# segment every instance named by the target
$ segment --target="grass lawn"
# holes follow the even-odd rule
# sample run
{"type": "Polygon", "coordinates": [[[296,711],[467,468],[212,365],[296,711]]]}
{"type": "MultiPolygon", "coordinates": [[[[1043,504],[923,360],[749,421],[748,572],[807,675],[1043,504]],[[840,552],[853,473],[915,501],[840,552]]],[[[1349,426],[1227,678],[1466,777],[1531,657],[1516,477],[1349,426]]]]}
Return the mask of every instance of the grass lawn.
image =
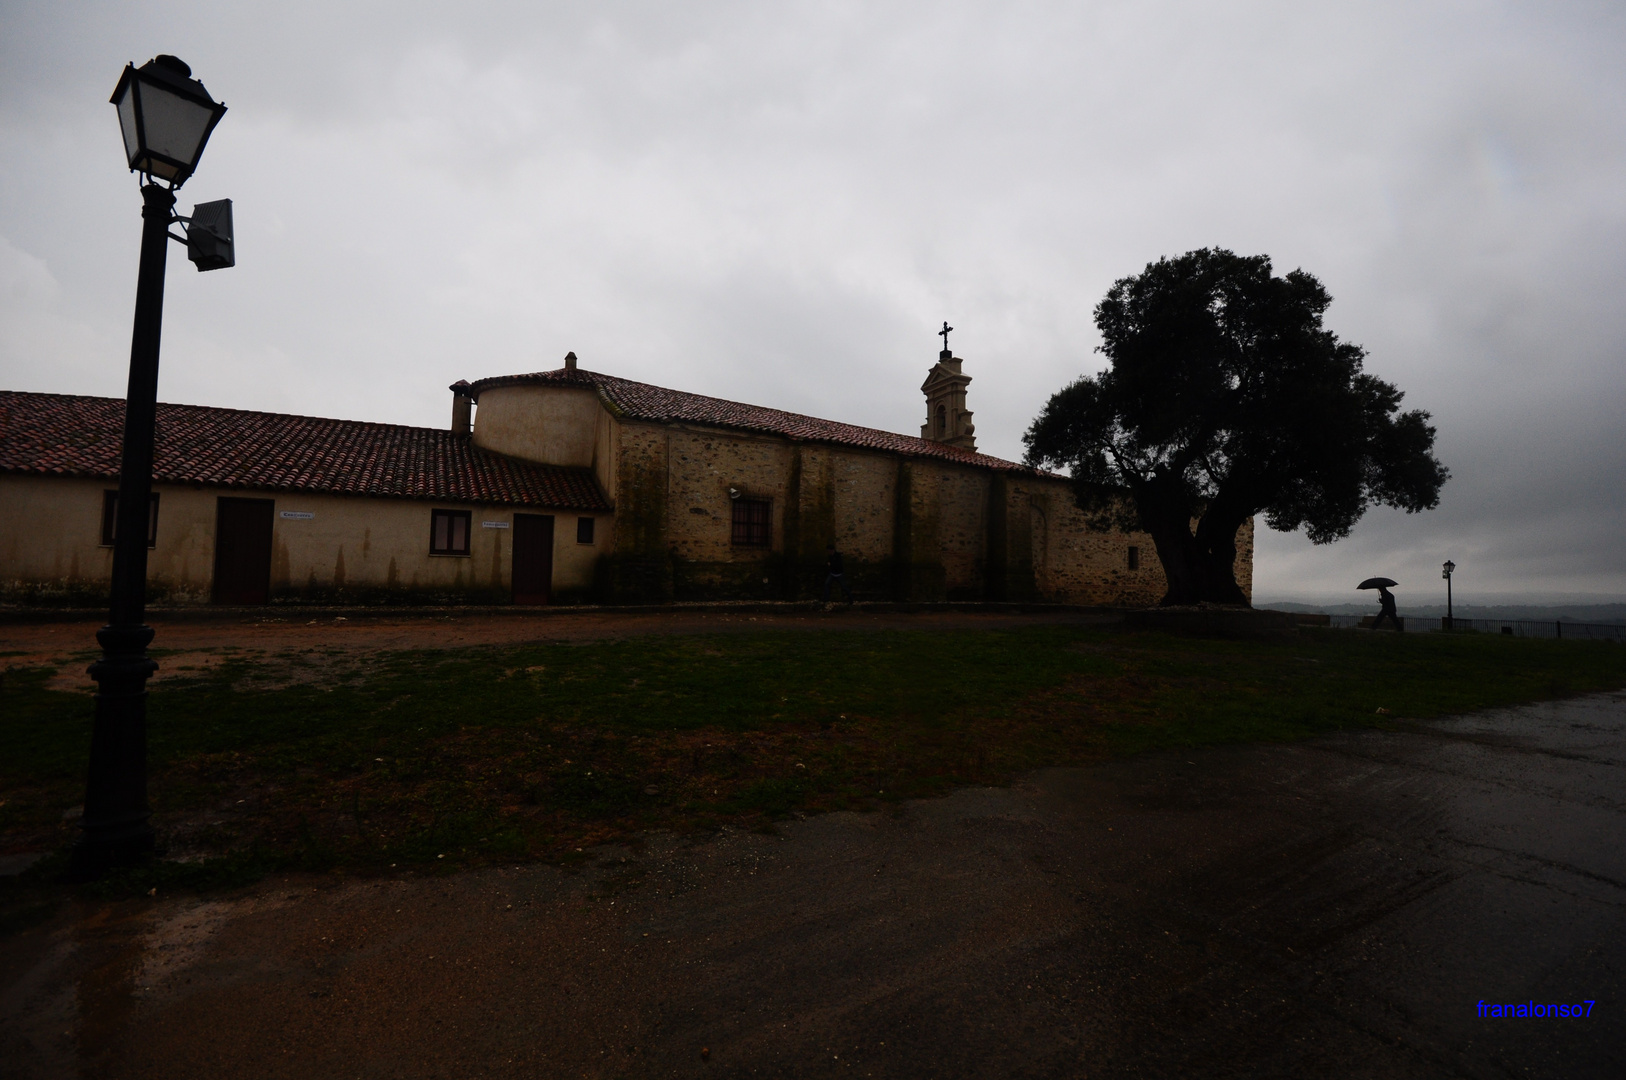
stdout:
{"type": "MultiPolygon", "coordinates": [[[[451,867],[495,860],[570,859],[580,847],[649,828],[702,829],[725,823],[763,826],[790,812],[867,807],[971,784],[996,784],[1034,766],[1082,764],[1149,750],[1251,740],[1282,740],[1626,685],[1626,648],[1606,643],[1528,640],[1486,635],[1398,635],[1324,631],[1272,642],[1219,641],[1048,626],[1004,631],[771,632],[403,653],[255,656],[223,650],[218,664],[157,685],[148,703],[153,817],[172,863],[150,874],[251,876],[270,868],[451,867]]],[[[48,688],[52,668],[12,668],[0,686],[0,843],[4,850],[66,849],[78,830],[63,815],[81,801],[92,708],[89,695],[48,688]]]]}

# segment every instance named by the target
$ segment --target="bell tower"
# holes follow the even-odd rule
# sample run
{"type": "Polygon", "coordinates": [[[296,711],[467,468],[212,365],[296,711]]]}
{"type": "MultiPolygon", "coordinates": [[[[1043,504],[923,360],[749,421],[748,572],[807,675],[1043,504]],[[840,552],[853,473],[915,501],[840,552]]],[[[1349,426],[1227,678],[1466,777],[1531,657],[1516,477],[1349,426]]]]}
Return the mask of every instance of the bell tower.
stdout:
{"type": "Polygon", "coordinates": [[[939,335],[944,338],[944,347],[921,389],[926,396],[927,416],[921,431],[921,438],[975,451],[974,427],[971,412],[966,407],[966,388],[972,379],[961,371],[962,360],[953,356],[948,344],[948,335],[953,329],[945,321],[939,335]]]}

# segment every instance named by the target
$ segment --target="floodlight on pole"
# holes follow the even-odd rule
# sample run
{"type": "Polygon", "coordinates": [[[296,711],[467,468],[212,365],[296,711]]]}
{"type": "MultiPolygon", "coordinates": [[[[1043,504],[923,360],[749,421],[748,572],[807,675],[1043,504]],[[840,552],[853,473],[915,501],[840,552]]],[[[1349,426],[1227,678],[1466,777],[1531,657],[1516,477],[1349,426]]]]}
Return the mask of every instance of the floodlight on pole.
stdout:
{"type": "Polygon", "coordinates": [[[186,220],[186,238],[189,258],[200,272],[235,266],[232,206],[230,198],[195,205],[191,218],[186,220]]]}
{"type": "Polygon", "coordinates": [[[227,107],[213,100],[180,59],[163,54],[139,68],[127,64],[110,101],[117,108],[129,169],[142,175],[143,225],[114,530],[109,623],[96,633],[104,655],[88,669],[97,686],[80,840],[73,849],[70,876],[86,880],[151,857],[155,846],[147,793],[146,682],[158,666],[146,654],[155,632],[144,624],[148,525],[156,431],[156,403],[167,244],[171,238],[186,242],[200,271],[232,265],[230,201],[201,205],[190,219],[174,215],[175,191],[193,174],[210,135],[227,107]],[[169,227],[205,219],[199,239],[172,236],[169,227]]]}

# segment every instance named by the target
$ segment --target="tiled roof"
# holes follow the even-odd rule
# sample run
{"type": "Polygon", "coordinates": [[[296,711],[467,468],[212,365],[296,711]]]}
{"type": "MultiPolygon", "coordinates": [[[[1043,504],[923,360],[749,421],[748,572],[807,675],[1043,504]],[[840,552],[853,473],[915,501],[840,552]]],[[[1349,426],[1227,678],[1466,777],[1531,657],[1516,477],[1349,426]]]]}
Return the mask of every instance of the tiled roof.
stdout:
{"type": "Polygon", "coordinates": [[[573,385],[596,389],[600,399],[611,412],[628,419],[664,423],[683,422],[781,436],[796,440],[829,443],[944,460],[1003,471],[1037,474],[1031,467],[933,441],[769,408],[673,390],[579,369],[560,369],[551,371],[483,379],[470,384],[470,391],[476,398],[483,390],[512,385],[573,385]]]}
{"type": "MultiPolygon", "coordinates": [[[[589,470],[539,465],[485,451],[446,430],[185,405],[158,404],[154,477],[159,482],[416,499],[597,510],[610,508],[589,470]]],[[[122,399],[0,391],[0,472],[114,478],[119,473],[124,409],[122,399]]]]}

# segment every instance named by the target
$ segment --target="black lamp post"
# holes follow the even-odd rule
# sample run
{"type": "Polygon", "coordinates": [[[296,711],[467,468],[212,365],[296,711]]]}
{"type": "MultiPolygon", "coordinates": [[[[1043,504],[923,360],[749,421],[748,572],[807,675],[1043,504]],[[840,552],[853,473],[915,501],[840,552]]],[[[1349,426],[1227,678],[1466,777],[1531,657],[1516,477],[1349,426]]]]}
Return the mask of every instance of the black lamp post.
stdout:
{"type": "Polygon", "coordinates": [[[1445,629],[1453,629],[1453,621],[1454,615],[1452,605],[1452,596],[1451,585],[1452,575],[1455,568],[1455,563],[1447,559],[1442,568],[1442,577],[1447,581],[1448,599],[1448,612],[1445,622],[1445,629]]]}
{"type": "MultiPolygon", "coordinates": [[[[83,879],[148,858],[154,846],[147,795],[146,754],[146,681],[158,666],[145,653],[154,632],[143,623],[164,279],[170,224],[193,221],[174,216],[175,191],[189,178],[226,106],[213,100],[184,62],[163,54],[138,69],[128,64],[110,101],[116,106],[131,171],[142,173],[143,225],[115,527],[109,623],[96,633],[104,654],[88,671],[98,684],[81,837],[73,852],[71,875],[83,879]]],[[[188,246],[225,247],[225,260],[206,265],[193,253],[200,270],[232,264],[229,203],[225,207],[225,236],[213,229],[188,246]]]]}

